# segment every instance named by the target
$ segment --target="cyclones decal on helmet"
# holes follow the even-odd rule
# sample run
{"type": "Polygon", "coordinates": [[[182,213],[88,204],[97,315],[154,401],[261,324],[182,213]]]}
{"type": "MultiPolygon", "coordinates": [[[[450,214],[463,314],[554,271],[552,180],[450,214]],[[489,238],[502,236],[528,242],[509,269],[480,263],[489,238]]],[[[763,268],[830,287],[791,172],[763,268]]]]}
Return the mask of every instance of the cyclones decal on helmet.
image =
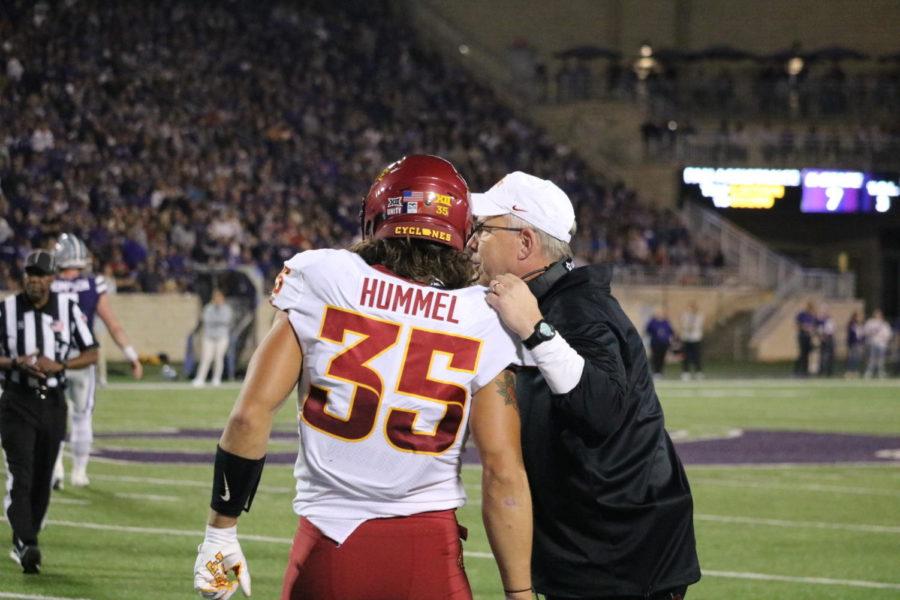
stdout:
{"type": "Polygon", "coordinates": [[[361,220],[363,238],[375,237],[376,239],[405,237],[431,240],[462,250],[472,228],[472,221],[468,185],[451,163],[439,157],[428,155],[409,155],[386,167],[376,179],[363,202],[361,220]]]}

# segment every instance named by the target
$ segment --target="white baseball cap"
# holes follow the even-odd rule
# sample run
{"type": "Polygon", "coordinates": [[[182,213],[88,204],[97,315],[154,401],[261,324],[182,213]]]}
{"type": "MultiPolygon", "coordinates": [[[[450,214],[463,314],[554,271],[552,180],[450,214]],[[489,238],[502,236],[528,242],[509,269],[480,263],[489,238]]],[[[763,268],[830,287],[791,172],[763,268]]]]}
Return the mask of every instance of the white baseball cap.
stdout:
{"type": "Polygon", "coordinates": [[[471,204],[473,217],[485,217],[512,214],[553,237],[568,243],[571,239],[570,232],[575,222],[575,214],[571,201],[564,191],[552,182],[519,171],[507,175],[485,193],[471,193],[471,204]]]}

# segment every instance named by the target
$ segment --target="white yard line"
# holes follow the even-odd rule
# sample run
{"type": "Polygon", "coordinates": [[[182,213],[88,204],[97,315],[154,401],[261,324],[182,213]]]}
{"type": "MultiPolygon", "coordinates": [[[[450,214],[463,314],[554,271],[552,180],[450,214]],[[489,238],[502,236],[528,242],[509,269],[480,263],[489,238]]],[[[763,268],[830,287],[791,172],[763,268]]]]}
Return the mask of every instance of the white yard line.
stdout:
{"type": "MultiPolygon", "coordinates": [[[[720,523],[778,527],[784,528],[838,530],[865,533],[875,533],[900,534],[900,526],[844,523],[835,523],[811,521],[776,519],[695,513],[693,518],[697,521],[716,522],[720,523]]],[[[480,506],[482,502],[480,496],[470,493],[466,504],[473,506],[480,506]]]]}
{"type": "Polygon", "coordinates": [[[0,591],[0,598],[6,599],[29,600],[89,600],[91,599],[68,597],[49,596],[41,595],[25,594],[5,592],[0,591]]]}
{"type": "Polygon", "coordinates": [[[772,388],[797,388],[801,389],[816,388],[895,388],[900,387],[900,379],[860,380],[810,379],[799,380],[789,379],[774,379],[770,377],[762,377],[757,379],[750,378],[736,379],[706,379],[701,382],[692,381],[684,382],[673,380],[655,381],[654,386],[658,389],[697,388],[701,389],[718,388],[733,388],[745,386],[772,388]]]}
{"type": "Polygon", "coordinates": [[[145,494],[135,493],[116,493],[113,495],[117,498],[126,499],[142,500],[166,502],[174,502],[182,499],[176,496],[166,495],[145,494]]]}
{"type": "Polygon", "coordinates": [[[185,487],[204,488],[210,487],[211,483],[192,480],[159,478],[151,477],[127,476],[96,474],[91,473],[90,478],[93,480],[132,483],[185,487]]]}
{"type": "Polygon", "coordinates": [[[851,580],[815,577],[792,576],[746,572],[741,572],[710,570],[702,569],[703,576],[769,581],[823,585],[881,589],[900,590],[900,583],[895,583],[859,580],[851,580]]]}
{"type": "Polygon", "coordinates": [[[900,526],[888,526],[863,524],[835,523],[812,521],[802,521],[748,517],[702,514],[695,514],[694,519],[698,521],[716,522],[734,524],[760,525],[787,528],[801,528],[840,530],[867,533],[879,533],[900,534],[900,526]]]}
{"type": "MultiPolygon", "coordinates": [[[[837,586],[857,587],[877,589],[900,589],[900,583],[797,576],[792,576],[743,572],[703,570],[704,576],[730,578],[837,586]]],[[[199,539],[205,534],[199,530],[186,530],[162,528],[136,527],[96,523],[78,522],[50,519],[47,524],[58,526],[95,530],[152,535],[162,535],[188,537],[199,539]]],[[[241,534],[241,540],[288,545],[292,543],[292,538],[287,538],[241,534]]],[[[469,551],[464,554],[470,558],[493,559],[492,553],[469,551]]],[[[59,599],[36,596],[34,600],[84,600],[82,599],[59,599]]],[[[26,596],[5,596],[16,598],[31,598],[26,596]]]]}
{"type": "Polygon", "coordinates": [[[822,484],[774,483],[766,482],[720,479],[692,477],[690,480],[692,484],[697,484],[752,489],[776,489],[794,491],[805,491],[835,493],[868,496],[883,496],[900,497],[900,491],[870,488],[864,488],[856,486],[842,486],[822,484]]]}
{"type": "Polygon", "coordinates": [[[170,390],[189,390],[197,392],[207,391],[226,390],[232,391],[239,390],[242,384],[241,382],[233,382],[225,383],[219,386],[205,386],[200,388],[194,387],[190,381],[185,382],[147,382],[115,383],[109,384],[102,388],[98,388],[98,393],[107,390],[120,391],[138,391],[145,390],[149,391],[170,390]]]}
{"type": "MultiPolygon", "coordinates": [[[[53,519],[49,519],[46,524],[57,526],[91,530],[152,535],[191,537],[202,540],[205,531],[199,530],[189,530],[128,526],[53,519]]],[[[293,538],[286,538],[245,534],[241,534],[240,540],[291,545],[293,538]]],[[[5,517],[0,519],[6,521],[5,517]]]]}
{"type": "Polygon", "coordinates": [[[834,468],[851,468],[855,470],[863,468],[900,468],[900,461],[897,462],[844,462],[838,463],[832,462],[810,463],[764,463],[742,464],[718,463],[714,464],[684,465],[688,471],[697,470],[707,470],[711,469],[718,470],[782,470],[834,468]]]}
{"type": "Polygon", "coordinates": [[[670,431],[670,438],[674,441],[688,441],[692,442],[716,440],[741,438],[744,434],[744,430],[740,428],[732,428],[727,430],[709,434],[696,435],[692,435],[690,431],[682,429],[670,431]]]}
{"type": "MultiPolygon", "coordinates": [[[[91,474],[90,478],[100,481],[105,481],[170,486],[188,487],[204,489],[211,489],[211,481],[202,481],[179,479],[173,479],[149,477],[130,476],[91,474]]],[[[287,487],[269,486],[261,485],[258,489],[259,492],[272,493],[294,493],[296,489],[287,487]]]]}
{"type": "Polygon", "coordinates": [[[57,494],[53,494],[51,497],[51,504],[59,504],[72,505],[83,506],[91,504],[89,500],[70,498],[61,497],[57,494]]]}
{"type": "MultiPolygon", "coordinates": [[[[115,482],[178,487],[186,487],[204,489],[211,489],[211,482],[181,479],[172,479],[149,477],[108,475],[91,473],[90,478],[97,481],[110,481],[115,482]]],[[[293,494],[296,490],[292,487],[269,486],[261,485],[256,492],[279,494],[293,494]]],[[[86,500],[67,498],[56,493],[52,497],[54,502],[65,504],[89,504],[90,502],[86,500]]],[[[0,481],[5,480],[5,473],[0,472],[0,481]]]]}
{"type": "Polygon", "coordinates": [[[713,388],[669,389],[663,388],[657,391],[662,399],[673,398],[755,398],[796,398],[801,397],[805,394],[798,390],[789,390],[767,389],[763,390],[755,389],[713,388]]]}
{"type": "MultiPolygon", "coordinates": [[[[900,526],[827,522],[779,519],[695,513],[694,520],[699,521],[780,527],[786,528],[840,530],[867,533],[879,533],[900,534],[900,526]]],[[[467,504],[477,506],[481,505],[481,485],[476,484],[465,486],[468,493],[467,504]]]]}

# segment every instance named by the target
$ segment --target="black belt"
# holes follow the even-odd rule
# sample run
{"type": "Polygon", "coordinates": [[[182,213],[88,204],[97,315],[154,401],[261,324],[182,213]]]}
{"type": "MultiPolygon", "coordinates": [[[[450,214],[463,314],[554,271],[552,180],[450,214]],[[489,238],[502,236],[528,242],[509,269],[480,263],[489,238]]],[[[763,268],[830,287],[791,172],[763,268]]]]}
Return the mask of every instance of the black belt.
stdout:
{"type": "Polygon", "coordinates": [[[63,392],[61,386],[50,387],[42,386],[32,386],[10,381],[5,381],[0,386],[4,391],[21,395],[42,396],[46,396],[63,392]]]}

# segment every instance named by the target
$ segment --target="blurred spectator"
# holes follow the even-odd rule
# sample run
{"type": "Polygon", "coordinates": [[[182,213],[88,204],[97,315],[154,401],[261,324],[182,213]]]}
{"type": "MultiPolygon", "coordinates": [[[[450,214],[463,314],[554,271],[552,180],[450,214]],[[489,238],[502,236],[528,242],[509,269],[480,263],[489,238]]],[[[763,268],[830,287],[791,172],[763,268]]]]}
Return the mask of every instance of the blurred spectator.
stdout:
{"type": "Polygon", "coordinates": [[[664,373],[665,362],[668,351],[675,337],[674,331],[662,308],[657,308],[646,326],[645,331],[648,335],[651,352],[651,366],[654,377],[662,377],[664,373]]]}
{"type": "Polygon", "coordinates": [[[900,317],[894,318],[892,341],[889,346],[887,363],[889,372],[894,376],[900,376],[900,317]]]}
{"type": "Polygon", "coordinates": [[[204,307],[201,319],[203,332],[202,339],[202,351],[201,358],[196,375],[193,381],[195,388],[205,385],[211,364],[213,368],[212,385],[217,386],[221,384],[224,367],[224,360],[228,347],[233,317],[233,312],[221,290],[215,289],[212,293],[211,301],[204,307]]]}
{"type": "Polygon", "coordinates": [[[815,305],[810,301],[803,310],[797,314],[795,321],[797,330],[798,357],[794,366],[794,375],[800,377],[805,377],[809,375],[810,371],[810,356],[813,349],[813,337],[815,333],[816,325],[816,316],[815,305]]]}
{"type": "Polygon", "coordinates": [[[886,374],[885,364],[887,351],[892,337],[892,330],[890,325],[884,318],[881,309],[875,309],[863,328],[868,356],[865,377],[870,378],[874,377],[884,378],[886,374]]]}
{"type": "Polygon", "coordinates": [[[680,321],[681,326],[679,334],[679,338],[682,344],[683,359],[682,368],[682,380],[688,380],[694,378],[703,379],[702,366],[702,343],[704,323],[704,315],[699,310],[697,303],[693,300],[689,302],[687,310],[682,313],[680,321]]]}
{"type": "Polygon", "coordinates": [[[829,377],[833,376],[834,368],[835,346],[835,336],[836,326],[826,307],[821,307],[817,319],[816,326],[816,333],[818,341],[819,357],[819,364],[818,373],[820,376],[829,377]]]}
{"type": "Polygon", "coordinates": [[[847,325],[846,339],[847,341],[847,361],[845,375],[846,378],[858,378],[861,372],[864,347],[864,338],[863,325],[857,312],[853,312],[847,325]]]}

